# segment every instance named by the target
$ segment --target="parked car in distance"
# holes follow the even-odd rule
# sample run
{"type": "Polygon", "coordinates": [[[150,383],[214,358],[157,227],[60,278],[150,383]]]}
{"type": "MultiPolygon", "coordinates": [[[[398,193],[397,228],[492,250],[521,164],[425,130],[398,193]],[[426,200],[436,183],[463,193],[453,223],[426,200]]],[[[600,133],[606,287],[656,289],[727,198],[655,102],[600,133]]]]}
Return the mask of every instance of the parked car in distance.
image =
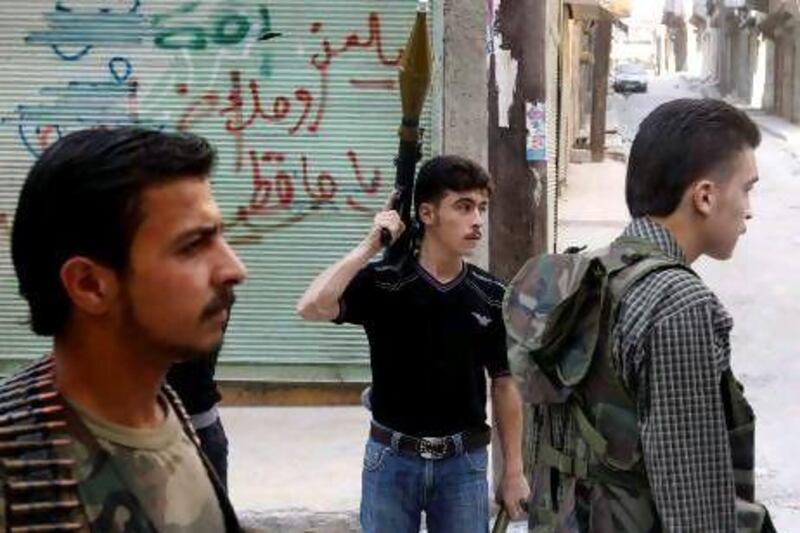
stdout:
{"type": "Polygon", "coordinates": [[[617,66],[614,74],[613,87],[614,91],[619,93],[638,92],[646,92],[648,85],[648,76],[644,65],[637,63],[624,63],[617,66]]]}

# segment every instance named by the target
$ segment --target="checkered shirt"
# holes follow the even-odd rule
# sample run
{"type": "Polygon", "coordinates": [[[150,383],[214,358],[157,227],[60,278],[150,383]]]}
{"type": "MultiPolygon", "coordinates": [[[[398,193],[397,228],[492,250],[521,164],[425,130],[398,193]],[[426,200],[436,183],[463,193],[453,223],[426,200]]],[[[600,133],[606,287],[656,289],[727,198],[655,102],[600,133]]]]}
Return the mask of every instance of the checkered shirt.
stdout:
{"type": "MultiPolygon", "coordinates": [[[[614,335],[613,363],[617,372],[635,396],[638,410],[640,434],[648,477],[659,515],[666,532],[735,532],[735,494],[732,463],[721,393],[722,374],[729,368],[731,318],[717,298],[697,276],[680,269],[671,269],[652,274],[632,287],[623,299],[614,335]]],[[[643,238],[656,244],[669,256],[686,264],[686,257],[668,230],[647,218],[638,218],[625,229],[624,235],[643,238]]]]}
{"type": "MultiPolygon", "coordinates": [[[[732,464],[721,391],[722,374],[728,369],[730,354],[729,337],[732,321],[720,302],[698,277],[682,269],[669,269],[653,273],[634,285],[623,298],[614,332],[612,362],[616,372],[634,395],[637,406],[641,444],[653,498],[664,530],[672,532],[735,532],[735,494],[732,464]]],[[[656,244],[669,256],[686,264],[686,257],[669,231],[647,218],[637,218],[625,230],[623,235],[643,238],[656,244]]],[[[570,454],[577,429],[572,419],[551,406],[553,446],[570,454]]],[[[532,424],[532,440],[536,442],[536,424],[532,424]]]]}

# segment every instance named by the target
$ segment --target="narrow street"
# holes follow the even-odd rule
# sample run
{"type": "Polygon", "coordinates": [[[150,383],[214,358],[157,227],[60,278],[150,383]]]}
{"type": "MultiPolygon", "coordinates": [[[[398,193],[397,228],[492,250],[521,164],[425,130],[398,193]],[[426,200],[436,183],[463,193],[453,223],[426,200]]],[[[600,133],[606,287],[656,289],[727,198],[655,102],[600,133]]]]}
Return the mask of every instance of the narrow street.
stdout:
{"type": "MultiPolygon", "coordinates": [[[[800,259],[800,0],[234,0],[0,0],[0,165],[0,388],[8,393],[0,408],[0,500],[0,530],[46,530],[61,522],[163,522],[181,533],[228,516],[228,498],[246,531],[272,533],[359,533],[363,474],[383,473],[375,487],[366,482],[367,512],[382,505],[380,485],[394,485],[388,506],[445,494],[443,521],[486,526],[484,508],[452,499],[486,476],[492,508],[503,459],[516,472],[516,446],[502,446],[496,429],[516,441],[518,402],[502,381],[480,383],[485,370],[504,370],[499,287],[481,289],[459,257],[508,282],[532,254],[606,245],[630,223],[624,192],[628,152],[642,120],[662,102],[684,97],[709,97],[744,103],[764,135],[757,156],[761,179],[752,196],[754,215],[732,261],[698,260],[694,267],[734,317],[732,366],[756,412],[756,492],[781,532],[800,532],[800,427],[800,350],[792,337],[800,314],[800,285],[792,279],[800,259]],[[429,462],[416,487],[384,465],[393,452],[365,453],[372,413],[358,402],[368,384],[375,390],[376,421],[417,436],[462,434],[448,441],[456,454],[483,447],[485,439],[461,438],[482,428],[481,405],[495,429],[487,467],[470,462],[471,476],[429,484],[446,464],[429,462]],[[378,234],[388,198],[420,240],[417,272],[394,281],[385,264],[366,267],[365,236],[378,234]],[[175,409],[154,400],[161,382],[175,388],[206,453],[228,488],[212,493],[213,471],[196,472],[195,441],[185,461],[163,461],[174,436],[175,409]],[[106,474],[83,447],[100,443],[123,475],[118,492],[136,501],[121,512],[114,497],[97,500],[92,483],[106,474]],[[465,157],[488,172],[489,181],[447,157],[427,166],[419,185],[414,153],[427,162],[441,155],[465,157]],[[71,505],[52,507],[39,489],[54,479],[71,505]],[[54,365],[7,380],[48,353],[54,365]],[[336,309],[368,326],[326,323],[336,309]],[[433,223],[421,221],[414,198],[433,207],[433,223]],[[487,214],[478,198],[485,188],[493,190],[487,214]],[[171,372],[190,355],[207,357],[171,372]],[[448,200],[453,189],[470,197],[448,200]],[[616,94],[613,87],[645,93],[616,94]]],[[[430,460],[433,444],[391,436],[396,452],[430,460]]],[[[583,470],[555,454],[536,457],[580,478],[583,470]]],[[[579,515],[607,512],[594,493],[579,515]]],[[[527,516],[510,526],[507,533],[528,532],[527,516]]],[[[374,529],[397,533],[380,518],[374,529]]],[[[536,448],[525,438],[523,455],[536,448]]]]}
{"type": "MultiPolygon", "coordinates": [[[[800,532],[800,491],[797,486],[800,470],[794,454],[800,449],[800,429],[794,424],[800,417],[800,352],[794,337],[800,298],[800,287],[793,278],[800,256],[800,142],[800,127],[755,111],[752,115],[761,128],[763,141],[757,152],[760,180],[752,197],[755,215],[732,260],[723,263],[703,258],[694,266],[708,285],[717,293],[734,318],[732,366],[742,383],[758,417],[756,429],[756,457],[757,497],[769,506],[779,532],[800,532]]],[[[571,165],[559,211],[559,249],[576,244],[600,246],[618,234],[628,221],[624,198],[625,165],[614,160],[598,164],[571,165]]],[[[681,75],[651,80],[649,93],[624,96],[613,94],[609,96],[608,130],[618,130],[626,143],[632,141],[641,120],[660,103],[674,98],[708,96],[712,91],[681,75]]]]}
{"type": "MultiPolygon", "coordinates": [[[[759,497],[769,506],[780,532],[800,532],[800,492],[797,488],[800,467],[792,458],[800,446],[800,431],[793,424],[800,416],[800,351],[793,342],[800,288],[791,278],[800,253],[800,141],[800,128],[760,113],[752,115],[762,127],[763,141],[757,153],[761,178],[753,197],[755,216],[732,261],[718,262],[702,259],[695,265],[710,287],[717,292],[734,317],[733,369],[744,384],[757,415],[757,489],[759,497]]],[[[249,525],[268,531],[298,531],[315,526],[319,531],[342,532],[357,530],[361,459],[369,414],[361,407],[306,408],[261,407],[257,408],[223,408],[223,415],[231,440],[231,495],[249,525]]],[[[601,246],[621,232],[628,220],[624,199],[625,163],[608,159],[604,163],[571,164],[559,212],[559,250],[571,245],[601,246]]],[[[609,95],[609,129],[622,132],[624,150],[634,137],[640,121],[658,104],[674,98],[703,96],[710,91],[680,75],[652,80],[649,93],[627,96],[609,95]]],[[[514,524],[508,531],[518,533],[528,530],[524,523],[514,524]]]]}

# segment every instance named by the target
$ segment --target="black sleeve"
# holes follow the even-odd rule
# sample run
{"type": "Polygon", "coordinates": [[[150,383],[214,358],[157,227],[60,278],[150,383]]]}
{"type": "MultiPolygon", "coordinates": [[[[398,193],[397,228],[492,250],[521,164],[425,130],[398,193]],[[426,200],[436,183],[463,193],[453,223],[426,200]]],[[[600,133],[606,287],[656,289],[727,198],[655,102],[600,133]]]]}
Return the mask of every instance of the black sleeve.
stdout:
{"type": "Polygon", "coordinates": [[[497,308],[493,314],[493,318],[488,331],[488,340],[486,348],[486,357],[485,366],[488,373],[492,379],[511,375],[507,354],[506,332],[501,309],[497,308]]]}
{"type": "Polygon", "coordinates": [[[216,357],[211,358],[200,358],[174,364],[170,369],[167,375],[167,382],[176,392],[190,415],[198,414],[209,410],[220,401],[221,397],[214,380],[216,357]]]}
{"type": "Polygon", "coordinates": [[[375,302],[375,272],[372,265],[368,265],[355,276],[346,289],[339,302],[339,314],[334,321],[336,323],[347,323],[363,325],[373,313],[375,302]]]}

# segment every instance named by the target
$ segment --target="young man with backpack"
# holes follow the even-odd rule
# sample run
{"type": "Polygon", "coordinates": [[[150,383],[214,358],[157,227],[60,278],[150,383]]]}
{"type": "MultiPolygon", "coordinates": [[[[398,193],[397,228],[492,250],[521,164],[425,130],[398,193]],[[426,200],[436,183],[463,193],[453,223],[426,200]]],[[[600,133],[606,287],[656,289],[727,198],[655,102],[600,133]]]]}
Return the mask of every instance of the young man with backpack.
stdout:
{"type": "Polygon", "coordinates": [[[362,324],[369,339],[373,381],[370,398],[373,420],[365,453],[362,483],[361,521],[364,532],[418,533],[423,510],[430,533],[487,533],[489,524],[487,469],[490,431],[486,423],[486,371],[491,379],[491,397],[497,418],[505,468],[499,496],[512,515],[518,517],[529,490],[523,474],[521,455],[521,402],[508,367],[505,332],[501,311],[504,286],[484,271],[464,261],[482,237],[484,212],[488,203],[489,177],[479,165],[458,156],[439,156],[421,166],[414,191],[415,214],[422,232],[418,254],[399,265],[369,260],[381,250],[380,234],[385,227],[395,240],[405,229],[397,211],[387,210],[377,214],[368,237],[349,254],[317,277],[297,304],[302,318],[362,324]]]}
{"type": "Polygon", "coordinates": [[[729,259],[752,214],[748,195],[758,179],[754,151],[761,141],[757,126],[742,112],[721,101],[684,99],[662,104],[643,121],[631,149],[626,185],[626,199],[633,220],[620,237],[603,250],[582,254],[542,255],[530,261],[511,282],[504,306],[511,347],[511,366],[521,385],[523,398],[533,405],[534,478],[530,525],[560,532],[749,532],[774,531],[766,509],[754,501],[753,414],[730,368],[730,333],[733,321],[715,295],[690,267],[702,254],[720,260],[729,259]]]}

